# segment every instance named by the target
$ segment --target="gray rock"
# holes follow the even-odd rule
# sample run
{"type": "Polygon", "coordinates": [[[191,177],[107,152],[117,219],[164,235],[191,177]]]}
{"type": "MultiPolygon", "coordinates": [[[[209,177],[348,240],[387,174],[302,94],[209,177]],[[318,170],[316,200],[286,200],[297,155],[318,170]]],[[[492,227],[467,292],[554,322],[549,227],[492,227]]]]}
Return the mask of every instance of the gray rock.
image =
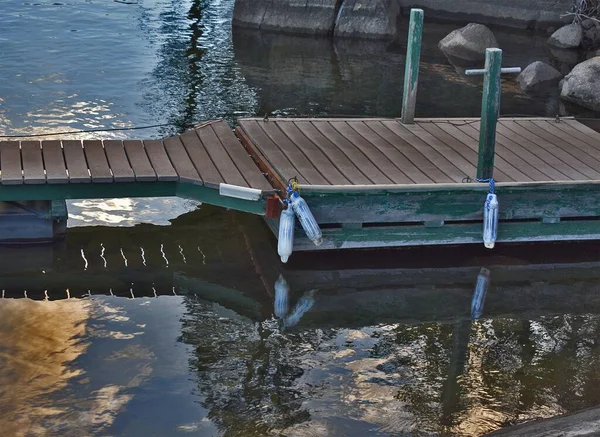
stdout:
{"type": "Polygon", "coordinates": [[[595,57],[577,65],[565,78],[561,93],[561,98],[568,101],[596,111],[600,111],[600,57],[595,57]]]}
{"type": "Polygon", "coordinates": [[[309,34],[328,34],[332,32],[335,24],[337,10],[335,1],[327,0],[280,0],[276,1],[270,0],[235,0],[232,23],[234,26],[292,33],[309,34]]]}
{"type": "Polygon", "coordinates": [[[438,45],[441,51],[449,58],[468,61],[473,61],[484,60],[486,48],[497,48],[498,44],[491,30],[482,24],[471,23],[460,29],[453,31],[440,41],[438,45]]]}
{"type": "Polygon", "coordinates": [[[393,38],[397,32],[397,25],[400,14],[400,8],[397,0],[344,0],[341,5],[337,18],[334,32],[335,36],[389,39],[393,38]]]}
{"type": "Polygon", "coordinates": [[[577,23],[573,23],[562,27],[552,34],[548,40],[548,44],[554,47],[566,49],[571,49],[579,47],[581,43],[582,37],[582,30],[581,26],[577,23]]]}
{"type": "Polygon", "coordinates": [[[590,19],[586,19],[581,23],[582,33],[582,37],[581,46],[586,50],[592,50],[600,48],[600,22],[595,20],[590,19]]]}
{"type": "Polygon", "coordinates": [[[539,61],[536,61],[525,68],[517,78],[517,81],[522,91],[530,93],[536,93],[544,91],[552,87],[555,87],[563,76],[559,71],[549,65],[539,61]]]}

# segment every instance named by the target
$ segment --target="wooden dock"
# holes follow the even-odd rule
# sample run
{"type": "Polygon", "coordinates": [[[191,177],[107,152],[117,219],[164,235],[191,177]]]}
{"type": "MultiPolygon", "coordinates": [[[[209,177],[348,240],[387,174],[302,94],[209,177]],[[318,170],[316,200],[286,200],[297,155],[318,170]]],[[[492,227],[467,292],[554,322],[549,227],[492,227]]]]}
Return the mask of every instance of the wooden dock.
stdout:
{"type": "Polygon", "coordinates": [[[142,197],[175,196],[184,197],[219,206],[260,214],[264,213],[265,207],[264,197],[273,192],[272,188],[224,121],[213,121],[199,125],[180,135],[159,140],[96,140],[0,141],[0,201],[53,200],[88,198],[142,197]],[[230,191],[223,190],[224,186],[243,192],[242,197],[231,197],[230,191]]]}
{"type": "MultiPolygon", "coordinates": [[[[274,186],[282,190],[290,178],[297,177],[304,197],[324,232],[324,244],[317,248],[298,231],[294,250],[333,249],[434,244],[480,243],[482,236],[482,208],[489,185],[474,183],[477,169],[479,130],[479,119],[417,119],[414,124],[404,124],[396,119],[264,119],[250,118],[241,120],[236,132],[263,172],[269,175],[274,186]]],[[[600,239],[600,133],[573,119],[532,119],[500,119],[497,126],[495,180],[500,203],[499,242],[600,239]]],[[[277,230],[277,221],[269,221],[273,230],[277,230]]]]}

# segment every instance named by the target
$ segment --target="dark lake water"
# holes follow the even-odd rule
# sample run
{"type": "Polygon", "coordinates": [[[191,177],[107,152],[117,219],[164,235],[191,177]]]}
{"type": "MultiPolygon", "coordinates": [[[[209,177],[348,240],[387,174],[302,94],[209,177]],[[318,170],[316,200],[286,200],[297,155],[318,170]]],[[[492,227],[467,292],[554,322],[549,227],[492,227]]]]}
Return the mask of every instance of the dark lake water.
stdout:
{"type": "MultiPolygon", "coordinates": [[[[508,247],[488,253],[476,248],[295,255],[294,263],[284,269],[276,259],[273,239],[260,219],[171,198],[84,200],[69,202],[70,224],[66,241],[52,246],[0,248],[0,436],[421,436],[430,435],[477,436],[510,424],[566,413],[600,404],[600,277],[599,248],[594,244],[508,247]],[[471,318],[472,295],[483,267],[490,271],[481,317],[471,318]]],[[[207,118],[224,117],[233,124],[236,117],[268,113],[276,115],[400,115],[404,49],[403,40],[391,43],[318,39],[230,30],[232,0],[145,0],[125,2],[102,0],[2,1],[0,15],[0,133],[32,135],[83,129],[100,129],[162,124],[167,125],[136,132],[117,131],[68,135],[79,138],[161,137],[207,118]]],[[[477,116],[479,111],[481,80],[462,77],[436,48],[437,41],[457,26],[426,23],[417,116],[477,116]]],[[[531,97],[521,94],[512,78],[504,78],[502,114],[589,115],[585,110],[559,103],[555,96],[531,97]]],[[[546,36],[495,30],[508,66],[525,66],[534,60],[548,60],[546,36]]]]}

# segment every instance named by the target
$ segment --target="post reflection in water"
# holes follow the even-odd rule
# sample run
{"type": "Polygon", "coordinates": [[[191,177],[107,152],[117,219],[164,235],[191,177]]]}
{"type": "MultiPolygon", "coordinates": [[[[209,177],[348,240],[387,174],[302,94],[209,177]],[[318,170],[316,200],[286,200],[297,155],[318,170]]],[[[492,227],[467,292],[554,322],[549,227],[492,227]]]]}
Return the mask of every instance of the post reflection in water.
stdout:
{"type": "Polygon", "coordinates": [[[482,316],[484,307],[485,299],[490,283],[490,272],[487,268],[482,268],[477,277],[477,280],[471,304],[471,319],[478,319],[482,316]]]}

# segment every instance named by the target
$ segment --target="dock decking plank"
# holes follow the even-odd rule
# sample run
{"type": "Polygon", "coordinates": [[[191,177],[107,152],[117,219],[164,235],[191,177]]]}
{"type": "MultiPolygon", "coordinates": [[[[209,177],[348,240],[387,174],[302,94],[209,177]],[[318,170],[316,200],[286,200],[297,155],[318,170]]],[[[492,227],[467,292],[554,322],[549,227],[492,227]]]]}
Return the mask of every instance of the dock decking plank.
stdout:
{"type": "Polygon", "coordinates": [[[69,180],[64,159],[63,152],[60,141],[42,141],[42,151],[46,174],[47,183],[53,184],[68,183],[69,180]]]}
{"type": "MultiPolygon", "coordinates": [[[[429,145],[437,154],[437,155],[430,152],[430,160],[440,166],[437,162],[439,161],[440,157],[449,162],[464,175],[460,180],[461,181],[467,176],[471,176],[476,174],[476,165],[475,165],[467,160],[446,143],[443,139],[448,139],[446,135],[442,135],[442,139],[433,135],[425,129],[419,124],[400,124],[403,128],[409,131],[421,140],[429,145]]],[[[455,170],[448,166],[448,171],[455,170]]]]}
{"type": "Polygon", "coordinates": [[[83,140],[83,146],[92,180],[92,182],[105,183],[113,182],[113,176],[107,160],[102,141],[98,140],[83,140]]]}
{"type": "Polygon", "coordinates": [[[298,121],[293,122],[298,130],[302,132],[306,137],[310,141],[326,155],[334,167],[352,184],[371,184],[372,180],[367,177],[360,168],[365,160],[364,154],[361,160],[353,162],[346,153],[334,144],[331,140],[326,137],[309,121],[298,121]]]}
{"type": "Polygon", "coordinates": [[[298,128],[293,122],[280,121],[276,121],[275,124],[286,136],[294,146],[304,153],[313,166],[333,185],[344,185],[353,183],[343,175],[335,166],[321,149],[321,148],[308,139],[298,128]]]}
{"type": "Polygon", "coordinates": [[[157,181],[157,176],[151,164],[141,141],[137,140],[126,140],[122,142],[134,173],[136,181],[144,182],[157,181]]]}
{"type": "Polygon", "coordinates": [[[0,171],[1,183],[5,185],[15,185],[22,184],[23,180],[20,149],[18,141],[0,141],[0,171]]]}
{"type": "Polygon", "coordinates": [[[144,140],[144,146],[152,166],[157,176],[158,181],[179,181],[179,176],[177,172],[174,168],[166,152],[163,142],[159,140],[144,140]]]}
{"type": "MultiPolygon", "coordinates": [[[[597,143],[595,144],[600,144],[600,132],[597,131],[576,120],[565,119],[561,121],[568,125],[582,133],[586,135],[591,139],[597,143]]],[[[595,123],[600,123],[599,121],[595,123]]]]}
{"type": "Polygon", "coordinates": [[[498,126],[498,132],[506,135],[510,132],[516,136],[515,140],[520,142],[528,147],[532,147],[532,144],[536,145],[540,154],[545,151],[557,159],[554,165],[562,172],[574,180],[585,180],[589,179],[600,178],[600,173],[588,167],[583,163],[567,152],[551,143],[542,140],[537,136],[528,130],[521,127],[512,120],[503,120],[498,126]]]}
{"type": "Polygon", "coordinates": [[[179,136],[180,143],[182,143],[192,163],[205,185],[214,187],[218,187],[220,183],[224,183],[225,181],[215,164],[210,157],[200,139],[194,130],[190,130],[185,132],[179,136]]]}
{"type": "MultiPolygon", "coordinates": [[[[316,169],[312,163],[301,150],[300,151],[279,128],[275,123],[269,122],[257,122],[259,126],[272,141],[287,156],[290,161],[294,163],[295,168],[302,174],[309,184],[326,185],[330,185],[330,182],[316,169]]],[[[288,179],[295,176],[293,173],[288,179]]]]}
{"type": "MultiPolygon", "coordinates": [[[[476,156],[478,152],[478,139],[475,139],[458,129],[459,126],[468,122],[464,120],[454,121],[443,121],[435,122],[435,125],[464,144],[475,152],[476,156]]],[[[500,156],[496,156],[494,174],[496,173],[496,169],[499,169],[509,177],[511,181],[527,181],[532,180],[527,176],[518,170],[510,163],[500,156]]],[[[472,162],[477,163],[477,158],[472,162]]]]}
{"type": "Polygon", "coordinates": [[[376,147],[372,147],[370,143],[350,126],[346,121],[329,121],[330,126],[346,140],[357,148],[357,150],[363,154],[388,178],[395,184],[412,183],[411,179],[399,169],[395,163],[383,151],[376,147]]]}
{"type": "Polygon", "coordinates": [[[42,184],[46,182],[46,176],[44,170],[44,166],[40,141],[21,141],[21,155],[23,170],[24,184],[42,184]]]}
{"type": "Polygon", "coordinates": [[[272,188],[262,173],[257,167],[250,156],[240,143],[233,133],[226,121],[220,121],[211,124],[209,128],[212,128],[240,172],[245,179],[249,187],[262,190],[272,190],[272,188]]]}
{"type": "Polygon", "coordinates": [[[202,185],[204,181],[198,173],[187,152],[180,138],[178,137],[170,137],[164,139],[164,145],[169,158],[178,174],[181,181],[184,182],[189,182],[202,185]]]}
{"type": "Polygon", "coordinates": [[[118,140],[104,140],[103,143],[105,151],[113,176],[115,182],[131,182],[135,181],[135,174],[129,163],[122,141],[118,140]]]}
{"type": "MultiPolygon", "coordinates": [[[[501,144],[496,144],[495,150],[496,154],[496,157],[502,157],[507,162],[508,162],[523,174],[525,176],[520,180],[529,181],[535,180],[544,181],[548,180],[547,176],[540,172],[519,156],[501,144]]],[[[479,140],[479,123],[472,123],[457,127],[460,130],[477,141],[479,140]]]]}
{"type": "Polygon", "coordinates": [[[370,151],[367,155],[344,137],[327,121],[312,121],[311,123],[314,127],[322,136],[326,138],[347,156],[349,160],[357,165],[361,171],[372,183],[379,184],[388,184],[392,182],[380,168],[393,165],[380,151],[376,150],[370,151]]]}
{"type": "Polygon", "coordinates": [[[220,174],[222,179],[225,183],[244,187],[248,187],[248,184],[240,172],[210,124],[194,130],[204,148],[220,174]]]}
{"type": "Polygon", "coordinates": [[[566,134],[571,136],[595,148],[600,153],[600,134],[599,134],[591,129],[589,129],[590,134],[585,132],[586,126],[580,123],[574,124],[568,122],[574,121],[576,120],[565,120],[558,123],[547,121],[545,123],[553,123],[553,125],[561,130],[566,134]],[[595,133],[597,135],[592,135],[595,133]]]}
{"type": "Polygon", "coordinates": [[[282,181],[286,182],[290,177],[297,176],[299,183],[304,184],[309,184],[305,176],[292,164],[288,158],[262,129],[255,120],[247,119],[240,121],[240,126],[254,144],[260,151],[264,158],[268,161],[270,165],[279,175],[282,181]]]}
{"type": "Polygon", "coordinates": [[[583,163],[594,168],[600,168],[600,160],[595,157],[597,154],[592,150],[590,152],[578,147],[576,147],[557,136],[553,134],[553,132],[545,130],[541,127],[531,122],[524,123],[520,120],[516,120],[515,123],[519,126],[529,131],[540,138],[542,138],[545,142],[553,144],[568,153],[574,156],[583,163]]]}
{"type": "Polygon", "coordinates": [[[376,126],[372,127],[368,126],[362,122],[352,121],[347,123],[349,127],[364,139],[366,143],[360,143],[360,147],[371,148],[375,147],[379,150],[397,167],[401,174],[405,175],[405,179],[401,183],[405,184],[420,183],[434,183],[433,178],[427,175],[412,163],[410,154],[404,150],[400,150],[396,145],[394,140],[389,140],[383,127],[376,126]],[[378,132],[372,129],[375,128],[378,132]]]}
{"type": "MultiPolygon", "coordinates": [[[[514,135],[509,132],[505,135],[502,133],[497,131],[496,138],[496,143],[504,146],[509,150],[525,159],[548,178],[547,180],[569,180],[571,179],[546,161],[552,161],[552,156],[549,152],[541,153],[542,157],[538,156],[535,145],[530,145],[531,147],[526,148],[522,146],[522,142],[514,135]]],[[[561,161],[554,159],[554,161],[561,161]]]]}
{"type": "MultiPolygon", "coordinates": [[[[429,122],[417,123],[424,129],[432,135],[442,141],[450,147],[472,166],[475,167],[474,174],[476,174],[477,154],[474,150],[453,136],[438,127],[435,123],[429,122]]],[[[499,168],[495,168],[494,173],[495,179],[499,182],[508,182],[514,180],[507,175],[499,168]]]]}
{"type": "Polygon", "coordinates": [[[87,183],[91,182],[91,179],[84,153],[81,140],[63,140],[63,149],[67,168],[69,175],[69,183],[87,183]]]}
{"type": "Polygon", "coordinates": [[[377,126],[383,126],[382,135],[386,135],[393,134],[390,138],[390,142],[399,147],[403,152],[419,170],[424,173],[435,182],[444,183],[459,182],[463,179],[465,175],[447,161],[435,150],[408,130],[402,127],[401,123],[395,120],[386,120],[381,122],[377,122],[377,126]],[[452,168],[448,167],[449,163],[452,168]]]}
{"type": "Polygon", "coordinates": [[[600,148],[588,143],[581,140],[560,128],[552,123],[545,121],[532,121],[531,123],[560,139],[564,142],[568,143],[575,147],[576,147],[585,152],[592,157],[596,158],[600,153],[600,148]]]}

